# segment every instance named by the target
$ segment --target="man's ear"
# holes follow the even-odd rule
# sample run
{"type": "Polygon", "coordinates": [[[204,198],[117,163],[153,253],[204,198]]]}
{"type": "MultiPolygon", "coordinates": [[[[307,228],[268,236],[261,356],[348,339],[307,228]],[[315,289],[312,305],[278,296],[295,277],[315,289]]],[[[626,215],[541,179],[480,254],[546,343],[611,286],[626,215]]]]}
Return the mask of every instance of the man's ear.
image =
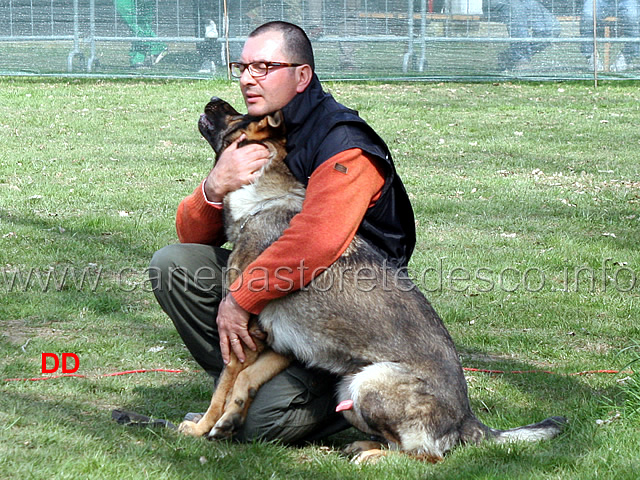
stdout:
{"type": "Polygon", "coordinates": [[[313,77],[313,71],[309,65],[305,64],[296,68],[297,82],[296,88],[296,92],[299,93],[303,92],[307,87],[311,81],[313,77]]]}

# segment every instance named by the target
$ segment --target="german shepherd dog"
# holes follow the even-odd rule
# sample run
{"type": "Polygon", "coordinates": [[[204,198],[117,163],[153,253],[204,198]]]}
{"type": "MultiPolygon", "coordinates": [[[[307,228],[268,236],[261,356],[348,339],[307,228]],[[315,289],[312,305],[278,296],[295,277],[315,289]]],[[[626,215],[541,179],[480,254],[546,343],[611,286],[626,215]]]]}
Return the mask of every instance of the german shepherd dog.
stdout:
{"type": "MultiPolygon", "coordinates": [[[[407,276],[393,270],[373,247],[357,235],[344,254],[306,287],[271,302],[250,324],[250,331],[258,338],[263,331],[265,341],[258,341],[258,352],[247,351],[247,359],[242,365],[234,355],[222,374],[208,410],[198,423],[184,421],[179,428],[187,435],[223,438],[231,436],[244,421],[251,400],[260,386],[288,366],[293,356],[309,366],[327,370],[341,377],[338,387],[339,408],[350,423],[363,432],[383,439],[389,447],[429,461],[440,461],[446,452],[459,443],[478,443],[486,439],[496,441],[549,439],[559,434],[567,420],[561,417],[552,417],[538,423],[503,431],[487,427],[474,416],[470,406],[465,378],[454,343],[440,318],[427,300],[407,276]]],[[[260,143],[270,150],[271,158],[256,181],[228,194],[224,201],[226,235],[234,245],[228,264],[229,273],[240,272],[283,233],[293,216],[300,212],[305,194],[304,186],[293,176],[284,162],[286,156],[284,122],[280,112],[261,118],[240,114],[223,100],[212,98],[199,121],[200,131],[217,155],[242,134],[246,135],[246,142],[260,143]]],[[[370,442],[357,442],[349,451],[359,454],[359,459],[374,459],[390,451],[370,442]]]]}

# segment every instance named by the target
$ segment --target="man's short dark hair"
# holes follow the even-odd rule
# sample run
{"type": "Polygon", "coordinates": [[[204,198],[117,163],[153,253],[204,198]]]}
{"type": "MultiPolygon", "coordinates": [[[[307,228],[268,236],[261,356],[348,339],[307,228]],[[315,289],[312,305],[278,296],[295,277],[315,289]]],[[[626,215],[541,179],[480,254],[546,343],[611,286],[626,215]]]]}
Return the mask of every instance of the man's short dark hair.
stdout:
{"type": "Polygon", "coordinates": [[[289,57],[288,61],[295,63],[307,64],[311,66],[312,70],[315,70],[314,56],[312,46],[310,41],[303,29],[296,25],[288,22],[280,21],[272,21],[257,27],[254,31],[249,34],[250,38],[272,31],[282,32],[284,43],[283,49],[289,57]]]}

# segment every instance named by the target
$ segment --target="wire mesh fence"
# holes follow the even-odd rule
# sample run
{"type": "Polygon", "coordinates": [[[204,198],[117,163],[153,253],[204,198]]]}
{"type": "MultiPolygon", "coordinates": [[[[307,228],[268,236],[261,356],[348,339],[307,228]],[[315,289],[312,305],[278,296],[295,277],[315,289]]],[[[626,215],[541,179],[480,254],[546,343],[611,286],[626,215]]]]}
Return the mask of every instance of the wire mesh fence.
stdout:
{"type": "Polygon", "coordinates": [[[227,76],[226,63],[237,59],[247,34],[258,25],[271,20],[286,20],[300,25],[307,31],[314,45],[318,74],[325,79],[484,79],[514,78],[547,79],[587,79],[591,78],[626,79],[640,77],[640,0],[0,0],[0,75],[79,75],[189,77],[227,76]]]}

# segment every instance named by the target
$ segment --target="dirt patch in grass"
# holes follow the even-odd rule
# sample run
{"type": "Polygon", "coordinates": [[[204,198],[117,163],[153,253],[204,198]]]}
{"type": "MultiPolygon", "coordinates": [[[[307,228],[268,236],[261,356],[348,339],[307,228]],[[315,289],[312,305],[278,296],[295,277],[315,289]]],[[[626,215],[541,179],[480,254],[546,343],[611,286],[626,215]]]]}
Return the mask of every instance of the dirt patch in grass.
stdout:
{"type": "Polygon", "coordinates": [[[28,320],[22,319],[17,319],[13,320],[4,320],[4,330],[0,333],[4,340],[17,346],[23,346],[28,342],[35,338],[52,338],[57,336],[56,330],[48,326],[32,326],[28,320]]]}

